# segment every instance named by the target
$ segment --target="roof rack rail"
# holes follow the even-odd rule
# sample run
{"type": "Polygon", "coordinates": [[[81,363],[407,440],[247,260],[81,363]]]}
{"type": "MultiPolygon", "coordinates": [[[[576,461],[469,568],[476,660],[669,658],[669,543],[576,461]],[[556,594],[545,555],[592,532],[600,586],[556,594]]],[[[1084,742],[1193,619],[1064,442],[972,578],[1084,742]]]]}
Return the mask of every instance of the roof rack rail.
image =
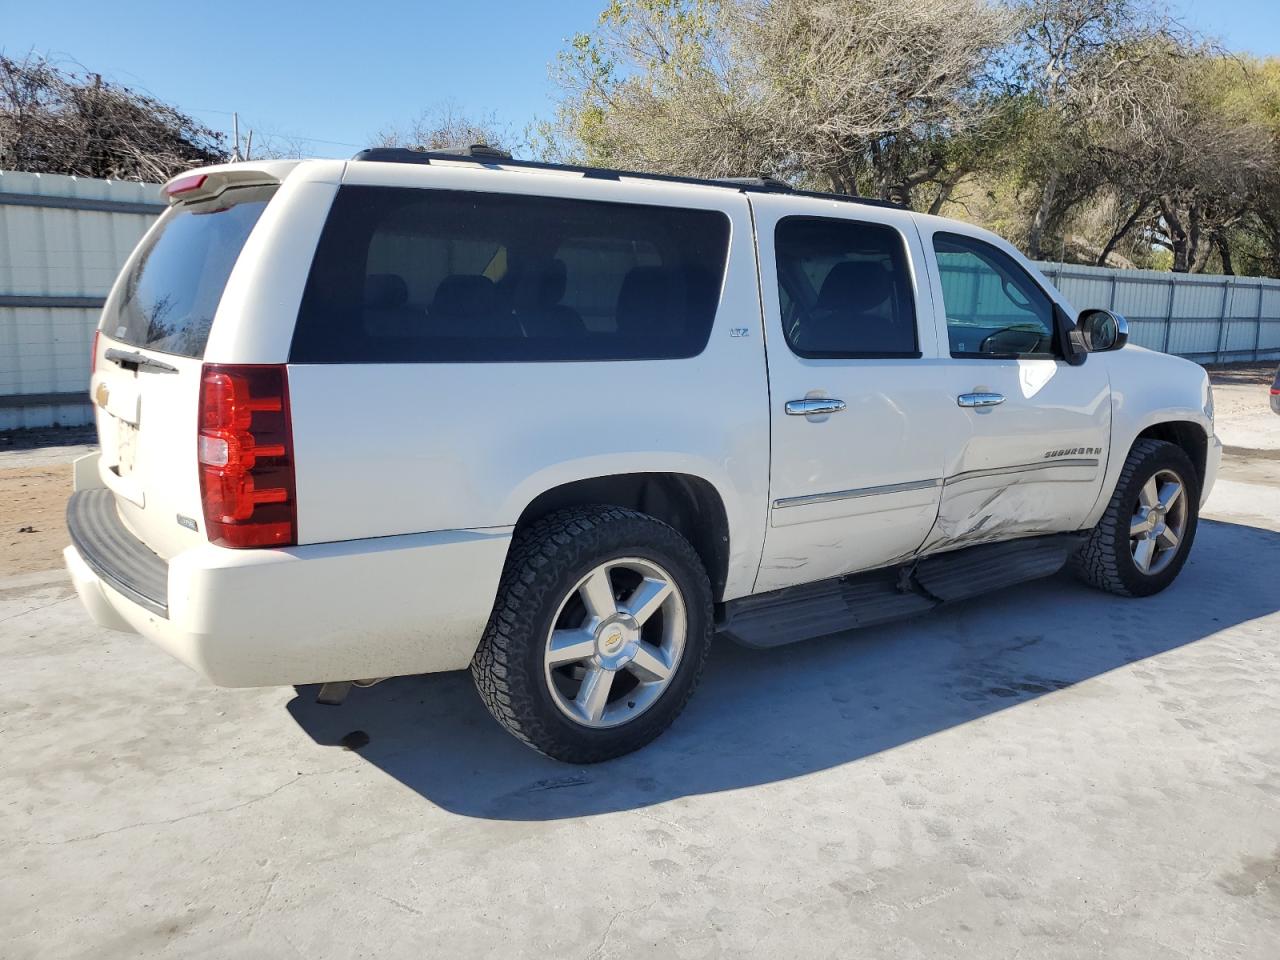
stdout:
{"type": "Polygon", "coordinates": [[[781,192],[794,192],[793,186],[775,177],[762,176],[758,177],[732,177],[718,178],[717,182],[735,185],[739,187],[749,187],[761,190],[781,192]]]}
{"type": "Polygon", "coordinates": [[[493,163],[498,162],[506,163],[514,161],[512,155],[504,150],[480,143],[441,148],[429,151],[402,147],[381,147],[364,149],[351,159],[361,161],[412,163],[429,164],[432,157],[451,160],[470,160],[493,163]]]}
{"type": "Polygon", "coordinates": [[[624,178],[666,183],[723,188],[745,193],[762,192],[787,192],[795,195],[874,206],[902,209],[901,205],[890,201],[814,191],[796,190],[782,180],[770,177],[719,178],[715,179],[689,177],[666,174],[620,170],[600,167],[515,159],[505,151],[481,144],[428,151],[398,147],[367,148],[354,155],[351,160],[430,165],[433,161],[454,162],[473,162],[483,165],[522,169],[577,173],[588,179],[617,180],[624,178]]]}

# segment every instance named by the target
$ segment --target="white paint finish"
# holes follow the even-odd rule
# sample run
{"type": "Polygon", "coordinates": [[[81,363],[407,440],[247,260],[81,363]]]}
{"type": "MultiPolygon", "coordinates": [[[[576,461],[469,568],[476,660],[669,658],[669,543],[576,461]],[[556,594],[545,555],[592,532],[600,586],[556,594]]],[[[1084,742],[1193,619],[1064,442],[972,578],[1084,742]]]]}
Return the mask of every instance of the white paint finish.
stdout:
{"type": "Polygon", "coordinates": [[[90,381],[90,396],[97,398],[105,387],[107,408],[95,405],[95,419],[102,456],[98,467],[101,482],[116,493],[122,521],[155,552],[166,559],[205,540],[196,458],[196,429],[201,360],[147,351],[139,351],[178,368],[178,374],[145,370],[129,371],[104,356],[113,347],[128,351],[137,350],[103,335],[99,338],[97,367],[90,381]],[[176,519],[179,515],[200,519],[199,533],[181,526],[176,519]]]}
{"type": "MultiPolygon", "coordinates": [[[[768,347],[773,500],[903,484],[943,477],[945,440],[963,421],[939,384],[942,367],[932,317],[932,294],[923,265],[925,255],[910,215],[898,210],[781,195],[752,196],[760,253],[761,288],[768,347]],[[795,356],[786,341],[781,322],[774,242],[777,221],[790,215],[815,216],[886,225],[898,231],[908,250],[922,359],[812,359],[795,356]],[[830,397],[846,402],[846,410],[822,417],[787,416],[784,403],[809,397],[830,397]]],[[[937,513],[937,486],[825,502],[773,508],[755,591],[760,592],[866,569],[912,553],[925,537],[937,513]]]]}
{"type": "MultiPolygon", "coordinates": [[[[1088,362],[1107,369],[1112,385],[1112,457],[1101,489],[1109,495],[1118,481],[1125,454],[1142,430],[1158,423],[1173,421],[1190,422],[1203,430],[1208,438],[1210,466],[1202,496],[1202,502],[1210,493],[1222,447],[1214,435],[1214,424],[1205,414],[1209,393],[1209,379],[1205,369],[1190,361],[1134,346],[1116,352],[1091,356],[1088,362]]],[[[1095,524],[1105,510],[1107,497],[1101,496],[1084,522],[1087,527],[1095,524]]]]}
{"type": "Polygon", "coordinates": [[[115,632],[132,633],[138,632],[118,609],[111,598],[135,608],[141,616],[144,611],[113,591],[109,594],[108,589],[80,556],[74,546],[66,546],[63,551],[63,559],[73,586],[85,610],[96,625],[115,632]]]}
{"type": "MultiPolygon", "coordinates": [[[[98,360],[89,393],[96,398],[99,386],[107,387],[108,407],[97,410],[96,419],[104,457],[100,467],[102,482],[116,493],[123,522],[158,554],[167,559],[206,541],[195,450],[202,360],[145,350],[113,341],[107,332],[100,337],[98,360]],[[179,372],[129,371],[104,358],[112,346],[145,354],[177,368],[179,372]],[[178,522],[179,516],[196,520],[200,529],[192,530],[178,522]],[[137,413],[132,418],[125,413],[125,406],[137,413]]],[[[238,182],[262,182],[275,175],[287,178],[254,227],[233,268],[212,326],[205,359],[211,362],[281,363],[285,359],[310,261],[343,164],[335,161],[300,165],[294,163],[236,164],[231,169],[238,182]]],[[[119,283],[140,253],[140,246],[125,264],[119,283]]],[[[211,183],[219,183],[219,168],[211,168],[211,183]]]]}
{"type": "Polygon", "coordinates": [[[70,546],[64,556],[75,587],[90,614],[101,626],[138,632],[220,687],[282,685],[462,669],[468,665],[486,623],[511,536],[510,528],[490,531],[458,531],[274,550],[233,551],[205,544],[174,557],[169,564],[169,619],[152,614],[102,583],[70,546]],[[317,602],[325,597],[341,599],[336,603],[317,602]]]}
{"type": "Polygon", "coordinates": [[[262,173],[284,173],[283,181],[250,234],[230,274],[206,346],[205,359],[210,362],[284,363],[288,356],[296,316],[316,247],[345,163],[340,161],[315,161],[282,170],[269,166],[262,173]]]}
{"type": "Polygon", "coordinates": [[[574,480],[625,473],[668,472],[688,474],[708,481],[721,496],[732,532],[726,599],[750,593],[759,560],[768,492],[767,392],[749,211],[745,197],[732,191],[597,181],[571,177],[391,164],[351,164],[346,181],[529,193],[718,210],[731,219],[730,248],[721,298],[708,345],[700,355],[685,360],[491,364],[441,363],[336,365],[295,363],[289,370],[297,470],[300,540],[305,543],[436,530],[513,524],[537,495],[574,480]],[[746,337],[730,337],[731,327],[749,329],[746,337]]]}
{"type": "MultiPolygon", "coordinates": [[[[732,224],[726,277],[711,338],[703,354],[687,360],[521,364],[302,364],[289,366],[301,547],[274,551],[222,551],[176,523],[177,514],[201,518],[194,446],[200,361],[165,356],[179,374],[128,374],[100,360],[95,385],[139,390],[136,474],[146,508],[120,503],[125,524],[171,563],[172,620],[161,622],[107,589],[100,593],[123,620],[222,684],[297,682],[458,668],[468,661],[491,607],[512,524],[540,493],[577,480],[623,473],[672,472],[702,478],[720,494],[731,527],[727,598],[817,580],[983,539],[1071,528],[1096,521],[1133,437],[1147,424],[1171,418],[1203,419],[1203,376],[1194,366],[1133,348],[1073,367],[1056,362],[951,359],[928,232],[941,226],[1012,248],[974,228],[888,209],[783,195],[757,195],[753,200],[760,241],[759,265],[747,198],[730,190],[459,167],[328,163],[292,165],[234,269],[210,339],[209,360],[245,363],[283,363],[314,247],[340,175],[353,182],[539,194],[720,210],[732,224]],[[923,356],[905,360],[808,360],[790,353],[780,326],[772,240],[774,223],[785,214],[833,216],[887,224],[901,231],[909,250],[923,356]],[[809,418],[784,415],[786,400],[831,396],[848,404],[841,413],[809,418]],[[1098,467],[1078,463],[1033,470],[1051,450],[1097,449],[1098,467]],[[989,410],[961,410],[955,396],[983,390],[1000,391],[1007,402],[989,410]],[[771,510],[770,501],[852,490],[868,494],[771,510]],[[878,488],[945,479],[945,483],[887,491],[878,488]]],[[[101,423],[104,466],[121,461],[116,417],[101,423]]],[[[102,601],[86,586],[91,607],[102,601]]]]}
{"type": "Polygon", "coordinates": [[[942,369],[938,377],[953,405],[961,393],[993,391],[1007,398],[997,407],[959,409],[966,423],[947,438],[946,478],[937,528],[931,533],[926,549],[1000,537],[1008,533],[1053,532],[1080,528],[1098,498],[1110,448],[1110,391],[1106,367],[1093,357],[1078,367],[1052,360],[1006,360],[956,359],[942,369]],[[1096,459],[1097,466],[1037,469],[1056,459],[1083,459],[1096,459]],[[987,498],[1005,485],[1017,485],[1016,496],[987,498]],[[952,480],[974,471],[1000,471],[979,479],[952,480]],[[1029,389],[1025,374],[1032,367],[1039,389],[1029,389]],[[970,496],[978,490],[985,491],[980,498],[970,496]]]}
{"type": "Polygon", "coordinates": [[[101,458],[101,451],[97,450],[83,455],[75,459],[72,464],[73,482],[73,490],[77,492],[83,490],[99,488],[103,486],[99,471],[99,465],[101,458]]]}

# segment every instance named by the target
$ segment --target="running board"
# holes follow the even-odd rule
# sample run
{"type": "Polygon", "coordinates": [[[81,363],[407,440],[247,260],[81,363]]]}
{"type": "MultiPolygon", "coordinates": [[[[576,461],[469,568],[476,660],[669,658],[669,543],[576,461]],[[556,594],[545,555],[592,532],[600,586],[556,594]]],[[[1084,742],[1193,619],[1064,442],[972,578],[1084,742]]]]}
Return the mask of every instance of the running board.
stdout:
{"type": "Polygon", "coordinates": [[[802,585],[726,602],[720,630],[745,646],[762,648],[777,646],[910,617],[930,610],[943,603],[973,597],[1025,581],[1054,575],[1083,541],[1086,534],[1057,534],[976,546],[923,558],[910,564],[802,585]]]}

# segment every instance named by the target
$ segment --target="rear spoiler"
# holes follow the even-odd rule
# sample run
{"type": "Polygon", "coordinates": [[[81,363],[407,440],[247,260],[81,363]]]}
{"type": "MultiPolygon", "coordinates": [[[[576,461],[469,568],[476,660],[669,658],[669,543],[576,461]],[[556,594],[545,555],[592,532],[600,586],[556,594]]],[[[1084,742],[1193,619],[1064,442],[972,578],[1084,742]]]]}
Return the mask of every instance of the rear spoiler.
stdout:
{"type": "Polygon", "coordinates": [[[196,200],[205,200],[213,198],[229,188],[279,184],[300,161],[268,161],[252,163],[246,162],[203,167],[180,174],[172,178],[163,185],[162,192],[169,205],[196,200]]]}

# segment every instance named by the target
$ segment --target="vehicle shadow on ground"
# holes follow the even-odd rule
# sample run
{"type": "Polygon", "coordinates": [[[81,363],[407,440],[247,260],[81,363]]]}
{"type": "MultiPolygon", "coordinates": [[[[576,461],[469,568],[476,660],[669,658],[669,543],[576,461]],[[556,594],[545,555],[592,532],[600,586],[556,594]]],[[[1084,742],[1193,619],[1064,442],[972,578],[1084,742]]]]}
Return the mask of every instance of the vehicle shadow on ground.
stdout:
{"type": "Polygon", "coordinates": [[[462,815],[503,820],[552,820],[644,807],[678,797],[724,791],[791,778],[850,762],[1029,701],[1123,666],[1209,637],[1230,626],[1270,614],[1280,608],[1280,533],[1232,523],[1202,521],[1192,557],[1177,583],[1158,597],[1130,601],[1093,591],[1063,575],[939,610],[918,620],[770,650],[748,650],[720,638],[709,659],[703,683],[674,727],[651,746],[627,757],[583,769],[544,759],[508,736],[487,714],[465,673],[393,679],[368,690],[356,689],[341,709],[314,704],[315,687],[303,687],[287,709],[317,744],[356,748],[362,757],[435,804],[462,815]]]}

